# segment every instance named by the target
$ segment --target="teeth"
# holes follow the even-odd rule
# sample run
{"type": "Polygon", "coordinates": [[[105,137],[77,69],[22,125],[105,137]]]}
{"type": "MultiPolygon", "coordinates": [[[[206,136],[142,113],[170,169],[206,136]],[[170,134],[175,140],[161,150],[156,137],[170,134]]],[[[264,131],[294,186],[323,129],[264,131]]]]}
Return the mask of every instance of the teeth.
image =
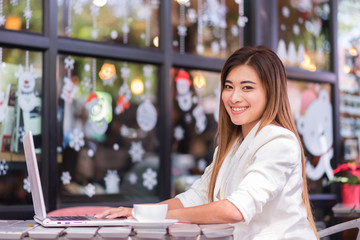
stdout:
{"type": "Polygon", "coordinates": [[[233,111],[242,111],[246,109],[248,107],[243,107],[239,108],[232,108],[233,111]]]}

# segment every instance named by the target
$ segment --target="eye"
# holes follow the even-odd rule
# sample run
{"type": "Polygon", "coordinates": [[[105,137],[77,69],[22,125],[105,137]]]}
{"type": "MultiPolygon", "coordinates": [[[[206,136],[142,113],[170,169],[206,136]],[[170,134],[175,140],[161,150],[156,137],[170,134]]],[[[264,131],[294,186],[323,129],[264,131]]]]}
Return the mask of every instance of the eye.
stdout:
{"type": "Polygon", "coordinates": [[[232,89],[232,86],[227,84],[224,86],[224,89],[232,89]]]}
{"type": "Polygon", "coordinates": [[[251,86],[245,86],[244,85],[243,90],[248,90],[255,89],[251,86]]]}

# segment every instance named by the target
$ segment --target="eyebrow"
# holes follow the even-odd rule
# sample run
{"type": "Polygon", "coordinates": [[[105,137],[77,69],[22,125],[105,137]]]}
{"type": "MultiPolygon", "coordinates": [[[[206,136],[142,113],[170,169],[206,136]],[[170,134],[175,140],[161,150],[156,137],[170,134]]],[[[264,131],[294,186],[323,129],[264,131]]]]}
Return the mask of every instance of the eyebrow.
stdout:
{"type": "MultiPolygon", "coordinates": [[[[239,82],[241,83],[239,84],[252,84],[256,85],[257,84],[253,81],[249,80],[244,80],[239,82]]],[[[225,80],[225,83],[234,83],[230,80],[225,80]]]]}

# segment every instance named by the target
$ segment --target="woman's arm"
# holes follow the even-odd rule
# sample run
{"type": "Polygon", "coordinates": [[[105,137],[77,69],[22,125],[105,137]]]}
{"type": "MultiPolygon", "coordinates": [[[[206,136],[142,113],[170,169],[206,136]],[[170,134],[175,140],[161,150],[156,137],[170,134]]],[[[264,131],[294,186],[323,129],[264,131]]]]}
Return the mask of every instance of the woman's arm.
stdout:
{"type": "MultiPolygon", "coordinates": [[[[100,219],[103,218],[111,219],[121,217],[133,218],[132,213],[132,208],[124,207],[119,207],[115,208],[111,208],[107,209],[102,212],[95,215],[95,217],[100,219]]],[[[179,199],[175,198],[172,198],[159,203],[160,204],[168,204],[168,210],[170,210],[180,208],[184,208],[184,207],[179,199]]]]}
{"type": "Polygon", "coordinates": [[[193,207],[172,209],[168,211],[167,218],[172,219],[177,219],[181,222],[195,223],[200,224],[227,223],[233,223],[243,221],[243,216],[239,210],[229,201],[225,199],[207,204],[202,205],[193,207]]]}

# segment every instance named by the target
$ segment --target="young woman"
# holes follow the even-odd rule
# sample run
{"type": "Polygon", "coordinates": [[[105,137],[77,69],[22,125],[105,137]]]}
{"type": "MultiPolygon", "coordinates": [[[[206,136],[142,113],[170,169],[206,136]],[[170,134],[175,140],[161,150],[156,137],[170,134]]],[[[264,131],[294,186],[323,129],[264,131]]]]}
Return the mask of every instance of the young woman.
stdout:
{"type": "MultiPolygon", "coordinates": [[[[309,202],[306,181],[303,151],[290,109],[287,92],[287,79],[285,70],[281,61],[274,52],[267,48],[261,47],[245,47],[238,50],[229,57],[224,66],[221,75],[221,96],[218,129],[218,146],[215,151],[213,161],[206,169],[202,177],[193,184],[189,190],[163,202],[168,204],[169,208],[167,217],[177,219],[181,222],[185,222],[205,224],[210,223],[233,223],[235,227],[234,239],[300,239],[309,240],[318,238],[309,202]]],[[[97,216],[111,218],[122,216],[131,217],[131,208],[120,207],[107,210],[97,216]]]]}

